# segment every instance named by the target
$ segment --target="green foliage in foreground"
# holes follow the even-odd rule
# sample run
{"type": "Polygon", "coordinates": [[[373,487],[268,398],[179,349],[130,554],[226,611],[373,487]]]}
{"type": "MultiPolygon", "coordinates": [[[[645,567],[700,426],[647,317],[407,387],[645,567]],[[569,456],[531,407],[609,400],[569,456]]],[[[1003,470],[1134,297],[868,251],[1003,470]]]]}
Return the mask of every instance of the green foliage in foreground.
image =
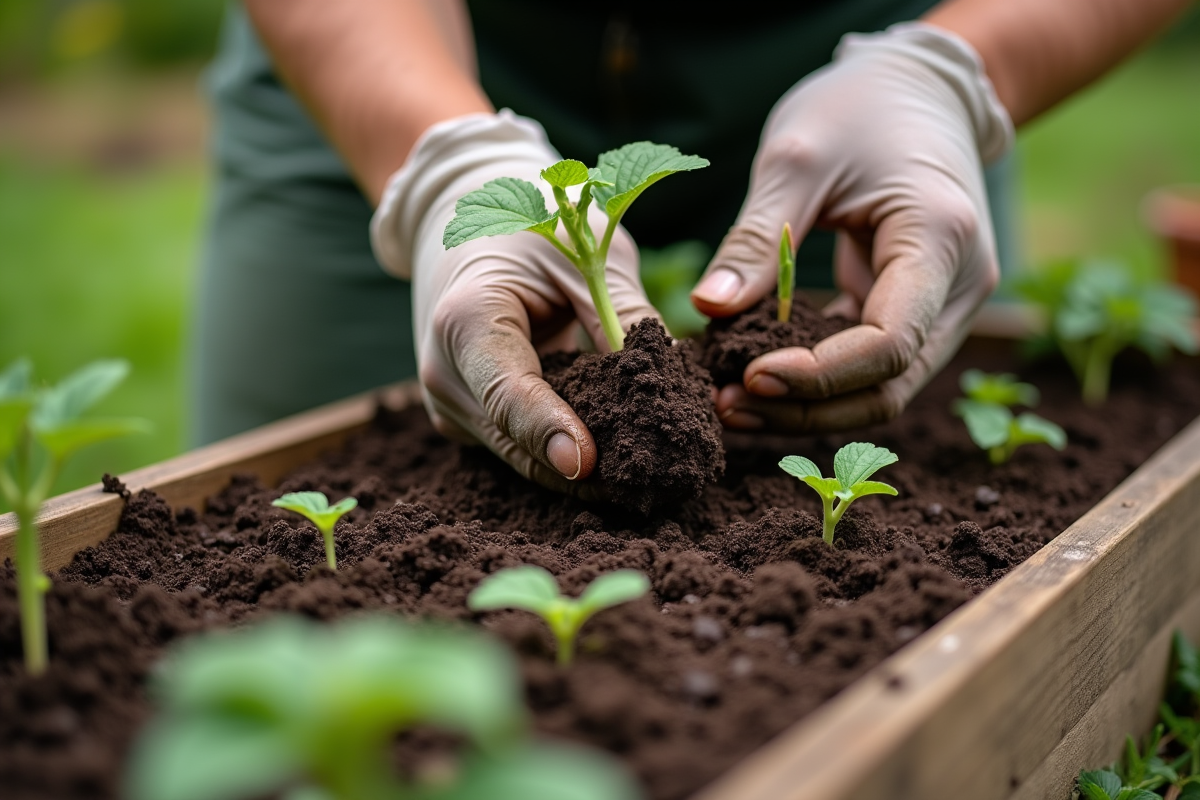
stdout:
{"type": "Polygon", "coordinates": [[[328,566],[334,571],[337,567],[333,534],[335,525],[340,518],[358,506],[356,498],[348,497],[331,506],[323,492],[308,491],[287,493],[272,502],[273,506],[283,508],[301,514],[317,527],[323,538],[328,566]]]}
{"type": "Polygon", "coordinates": [[[34,386],[31,361],[19,358],[0,373],[0,494],[17,515],[19,523],[16,545],[16,564],[25,666],[32,674],[44,671],[48,658],[48,650],[43,596],[51,584],[41,569],[39,539],[35,519],[65,461],[80,449],[106,440],[145,430],[149,426],[142,420],[126,418],[84,418],[83,414],[113,390],[129,373],[129,363],[119,360],[96,361],[74,372],[52,387],[42,388],[34,386]]]}
{"type": "Polygon", "coordinates": [[[990,461],[996,465],[1007,462],[1018,447],[1025,444],[1044,443],[1061,451],[1066,445],[1066,434],[1060,426],[1030,412],[1014,415],[1009,407],[1014,405],[1035,406],[1040,398],[1038,390],[1030,384],[1017,381],[1016,376],[1006,373],[992,375],[972,368],[960,376],[960,385],[967,397],[955,401],[954,412],[963,419],[975,444],[988,453],[990,461]]]}
{"type": "Polygon", "coordinates": [[[1165,701],[1160,706],[1160,720],[1146,738],[1144,746],[1140,748],[1132,736],[1127,736],[1124,757],[1106,769],[1081,771],[1072,798],[1088,800],[1200,800],[1200,656],[1188,640],[1178,631],[1174,634],[1171,675],[1165,701]]]}
{"type": "Polygon", "coordinates": [[[1017,283],[1017,290],[1026,299],[1044,308],[1049,321],[1049,342],[1063,353],[1080,383],[1084,400],[1091,405],[1100,405],[1107,399],[1113,359],[1126,348],[1136,347],[1160,362],[1174,349],[1190,355],[1200,351],[1194,330],[1197,307],[1195,298],[1184,288],[1137,275],[1126,265],[1108,262],[1066,261],[1043,268],[1027,275],[1017,283]]]}
{"type": "Polygon", "coordinates": [[[598,611],[636,599],[649,591],[650,583],[645,575],[634,570],[620,570],[597,577],[577,599],[563,596],[553,575],[541,567],[527,565],[498,571],[488,577],[469,595],[468,606],[475,611],[512,608],[529,611],[541,617],[551,629],[557,641],[557,659],[560,666],[568,666],[573,659],[577,635],[582,626],[598,611]]]}
{"type": "Polygon", "coordinates": [[[606,757],[580,749],[529,741],[517,670],[505,648],[479,632],[404,623],[392,617],[369,615],[325,626],[298,618],[279,618],[250,629],[206,635],[188,641],[164,662],[154,686],[161,708],[160,715],[145,728],[135,747],[126,779],[130,800],[236,800],[272,796],[302,800],[630,800],[639,796],[631,781],[606,757]],[[449,774],[403,780],[393,770],[392,750],[396,735],[421,725],[461,736],[464,742],[449,774]]]}
{"type": "Polygon", "coordinates": [[[869,443],[854,442],[840,448],[834,458],[835,477],[825,478],[816,464],[807,458],[798,456],[787,456],[779,462],[780,468],[814,489],[821,498],[823,506],[823,537],[828,544],[833,545],[836,525],[852,502],[861,497],[874,494],[897,495],[897,490],[888,484],[867,479],[880,469],[898,461],[898,457],[889,450],[869,443]]]}
{"type": "Polygon", "coordinates": [[[703,168],[710,163],[704,158],[683,154],[672,146],[638,141],[600,155],[595,169],[573,159],[562,160],[541,171],[541,177],[551,186],[558,209],[552,213],[547,210],[542,192],[532,183],[516,178],[498,178],[457,200],[454,217],[445,228],[443,243],[447,250],[481,237],[531,231],[544,237],[584,275],[611,351],[622,349],[624,333],[609,294],[604,273],[611,240],[625,212],[648,187],[671,174],[703,168]],[[597,242],[587,216],[593,202],[605,213],[609,220],[601,240],[597,242]],[[571,245],[561,242],[556,233],[561,220],[571,245]],[[578,200],[572,202],[566,191],[578,187],[578,200]]]}

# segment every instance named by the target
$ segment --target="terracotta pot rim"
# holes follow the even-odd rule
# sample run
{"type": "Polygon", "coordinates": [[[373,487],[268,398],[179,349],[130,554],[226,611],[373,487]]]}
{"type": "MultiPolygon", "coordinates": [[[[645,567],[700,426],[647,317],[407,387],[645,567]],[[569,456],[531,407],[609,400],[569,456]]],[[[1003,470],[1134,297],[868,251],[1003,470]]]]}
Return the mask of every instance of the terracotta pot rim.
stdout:
{"type": "Polygon", "coordinates": [[[1148,193],[1142,203],[1143,216],[1148,226],[1156,233],[1166,238],[1200,243],[1200,184],[1180,184],[1160,188],[1148,193]]]}

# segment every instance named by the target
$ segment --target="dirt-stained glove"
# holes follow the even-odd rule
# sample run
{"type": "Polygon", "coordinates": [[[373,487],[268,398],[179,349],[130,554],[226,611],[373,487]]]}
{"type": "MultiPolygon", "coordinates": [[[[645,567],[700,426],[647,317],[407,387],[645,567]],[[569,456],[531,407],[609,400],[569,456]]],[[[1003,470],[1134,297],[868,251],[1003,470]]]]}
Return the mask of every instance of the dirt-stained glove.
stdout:
{"type": "Polygon", "coordinates": [[[925,23],[904,23],[874,35],[847,35],[839,46],[833,63],[801,81],[778,102],[767,122],[753,168],[747,201],[692,297],[698,309],[711,316],[729,316],[752,306],[775,287],[780,233],[786,221],[799,233],[817,225],[838,229],[834,276],[841,293],[827,310],[856,318],[862,323],[808,348],[786,348],[764,355],[747,366],[742,384],[723,388],[717,405],[723,420],[731,427],[788,431],[833,430],[866,425],[895,416],[936,371],[943,367],[965,338],[971,317],[998,283],[999,271],[981,167],[1010,148],[1014,130],[973,49],[957,36],[925,23]]]}
{"type": "MultiPolygon", "coordinates": [[[[505,110],[495,114],[473,114],[438,123],[424,133],[404,165],[390,180],[370,227],[375,256],[390,274],[413,280],[413,314],[419,373],[425,404],[438,431],[459,441],[483,443],[524,475],[548,487],[583,495],[595,488],[579,482],[593,471],[597,457],[595,443],[583,422],[543,379],[538,352],[575,348],[579,324],[601,351],[608,348],[583,276],[550,243],[532,232],[482,238],[445,250],[442,234],[454,213],[457,200],[496,177],[522,178],[544,188],[551,208],[554,200],[539,171],[559,160],[539,124],[505,110]]],[[[657,315],[641,288],[637,247],[623,229],[618,229],[610,247],[607,277],[613,304],[624,328],[645,317],[657,315]]],[[[598,238],[603,235],[607,218],[595,207],[590,220],[598,238]]]]}

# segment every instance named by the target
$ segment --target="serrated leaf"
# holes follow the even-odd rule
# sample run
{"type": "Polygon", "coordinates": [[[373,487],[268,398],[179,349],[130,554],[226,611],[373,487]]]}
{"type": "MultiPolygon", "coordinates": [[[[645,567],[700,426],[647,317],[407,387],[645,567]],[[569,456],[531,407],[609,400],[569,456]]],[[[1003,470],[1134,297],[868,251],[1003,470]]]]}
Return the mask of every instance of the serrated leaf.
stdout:
{"type": "Polygon", "coordinates": [[[624,569],[599,576],[591,582],[578,599],[585,613],[589,615],[599,610],[621,604],[645,595],[650,589],[649,579],[643,573],[630,569],[624,569]]]}
{"type": "Polygon", "coordinates": [[[1161,800],[1161,797],[1155,793],[1144,789],[1129,787],[1121,790],[1117,796],[1116,800],[1161,800]]]}
{"type": "Polygon", "coordinates": [[[468,596],[468,607],[475,611],[508,608],[527,610],[542,615],[561,597],[557,582],[553,575],[543,568],[531,565],[525,565],[501,570],[484,579],[468,596]]]}
{"type": "Polygon", "coordinates": [[[852,442],[839,449],[834,458],[834,471],[838,481],[844,487],[849,488],[865,480],[881,468],[898,461],[898,457],[888,449],[864,442],[852,442]]]}
{"type": "Polygon", "coordinates": [[[1012,414],[1007,407],[992,403],[960,399],[954,403],[954,412],[963,418],[972,441],[980,448],[986,450],[1003,445],[1008,442],[1011,435],[1012,414]]]}
{"type": "Polygon", "coordinates": [[[540,174],[543,179],[553,186],[563,189],[582,184],[589,180],[589,169],[581,162],[571,159],[564,159],[542,170],[540,174]]]}
{"type": "Polygon", "coordinates": [[[784,457],[777,465],[786,472],[791,475],[802,480],[809,477],[814,477],[819,479],[823,477],[820,469],[814,462],[807,458],[793,455],[784,457]]]}
{"type": "Polygon", "coordinates": [[[49,429],[34,429],[34,437],[56,459],[61,461],[80,449],[90,445],[132,434],[149,432],[152,427],[148,421],[134,418],[101,418],[99,419],[87,419],[65,422],[49,429]]]}
{"type": "Polygon", "coordinates": [[[0,372],[0,401],[26,395],[30,391],[32,372],[32,363],[28,358],[22,357],[17,359],[0,372]]]}
{"type": "Polygon", "coordinates": [[[49,430],[76,419],[85,411],[109,393],[127,376],[130,368],[128,361],[112,359],[93,362],[70,374],[55,386],[42,392],[37,399],[30,423],[35,430],[49,430]]]}
{"type": "Polygon", "coordinates": [[[643,141],[629,144],[617,149],[601,154],[598,160],[599,168],[605,180],[612,182],[610,186],[596,185],[591,193],[609,217],[618,220],[643,191],[659,180],[674,173],[699,169],[710,165],[706,159],[691,155],[684,155],[675,147],[643,141]]]}
{"type": "Polygon", "coordinates": [[[357,507],[357,498],[347,497],[332,506],[323,492],[307,491],[287,493],[272,502],[273,506],[296,512],[307,518],[323,532],[331,531],[336,523],[344,514],[357,507]]]}
{"type": "Polygon", "coordinates": [[[499,178],[488,182],[482,188],[469,193],[456,202],[454,218],[448,223],[443,236],[443,246],[449,249],[475,239],[487,236],[512,234],[548,223],[552,216],[545,206],[545,199],[540,190],[530,182],[514,178],[499,178]]]}
{"type": "Polygon", "coordinates": [[[1121,790],[1122,782],[1116,774],[1107,770],[1096,770],[1094,771],[1084,771],[1080,773],[1078,780],[1079,787],[1090,799],[1095,797],[1099,800],[1114,800],[1121,790]],[[1103,796],[1088,793],[1088,789],[1098,789],[1103,792],[1103,796]]]}
{"type": "Polygon", "coordinates": [[[1015,421],[1018,443],[1029,443],[1034,442],[1047,444],[1058,450],[1064,449],[1067,439],[1065,432],[1061,427],[1054,423],[1027,411],[1018,416],[1015,421]]]}

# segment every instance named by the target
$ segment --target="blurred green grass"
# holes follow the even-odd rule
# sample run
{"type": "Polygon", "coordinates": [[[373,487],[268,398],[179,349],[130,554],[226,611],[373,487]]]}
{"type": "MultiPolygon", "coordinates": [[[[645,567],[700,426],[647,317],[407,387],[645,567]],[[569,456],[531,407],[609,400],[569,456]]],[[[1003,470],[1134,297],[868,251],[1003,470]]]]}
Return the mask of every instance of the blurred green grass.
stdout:
{"type": "MultiPolygon", "coordinates": [[[[23,354],[33,357],[39,376],[52,381],[94,358],[120,356],[133,362],[132,376],[98,411],[142,416],[154,421],[154,433],[98,446],[82,453],[60,478],[56,492],[95,482],[104,471],[119,473],[181,453],[186,444],[186,367],[188,318],[206,186],[206,170],[199,151],[117,169],[84,159],[31,159],[10,144],[0,147],[0,366],[23,354]]],[[[1159,246],[1141,222],[1140,203],[1147,190],[1165,184],[1200,181],[1200,49],[1191,38],[1183,45],[1167,43],[1133,60],[1094,87],[1029,127],[1020,137],[1022,223],[1025,261],[1034,264],[1060,256],[1097,255],[1122,258],[1148,268],[1162,264],[1159,246]]]]}

